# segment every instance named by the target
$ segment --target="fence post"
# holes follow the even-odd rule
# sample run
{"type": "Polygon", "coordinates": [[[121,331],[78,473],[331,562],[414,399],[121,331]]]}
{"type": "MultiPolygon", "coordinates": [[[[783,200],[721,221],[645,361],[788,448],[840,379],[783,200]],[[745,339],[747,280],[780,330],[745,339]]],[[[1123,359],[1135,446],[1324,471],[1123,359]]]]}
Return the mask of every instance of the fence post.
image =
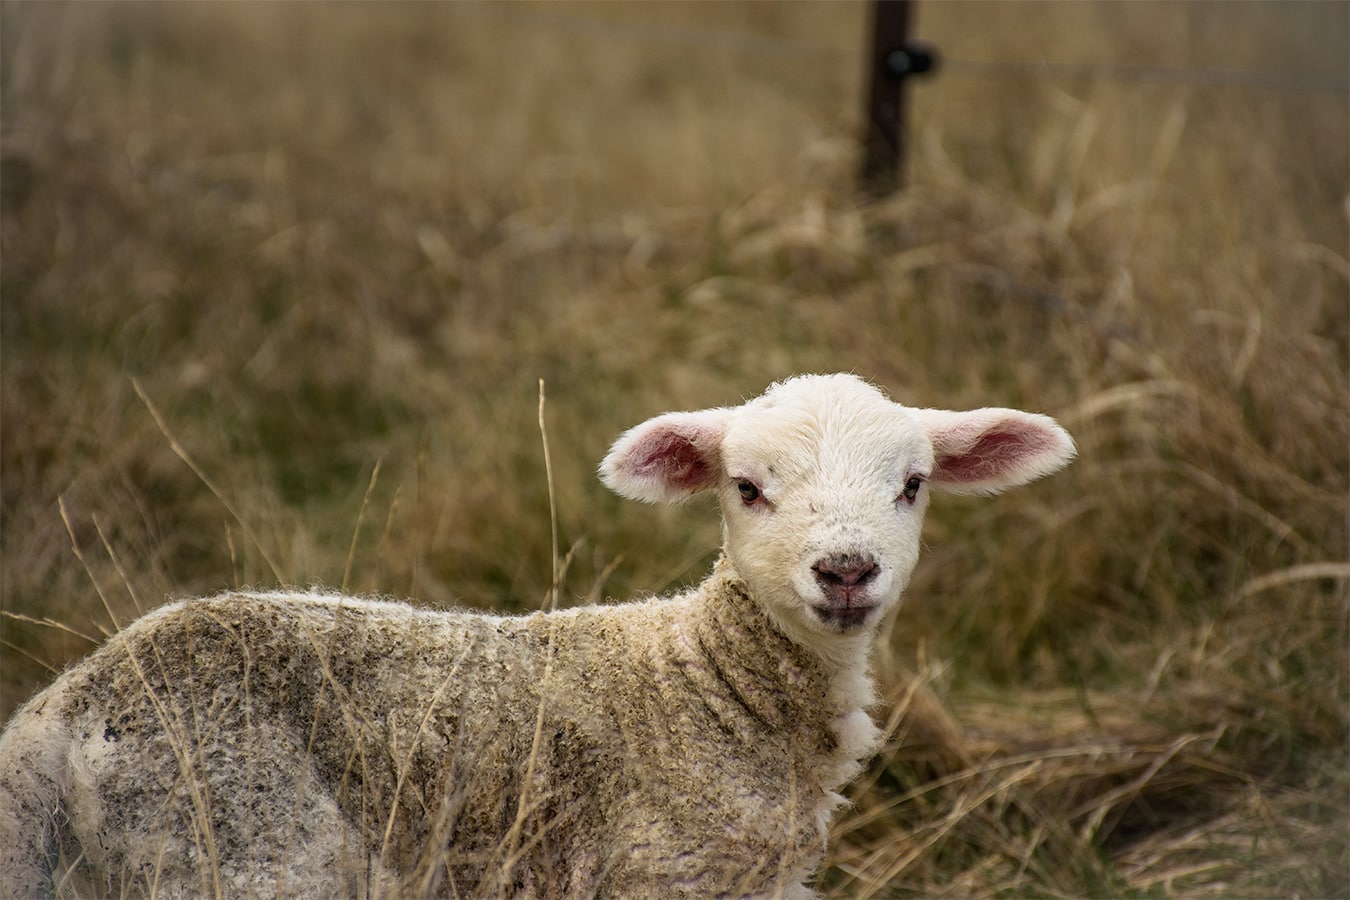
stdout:
{"type": "Polygon", "coordinates": [[[931,72],[938,58],[932,48],[909,39],[913,0],[873,0],[873,13],[871,51],[869,62],[870,84],[868,91],[861,177],[863,189],[876,198],[894,192],[903,182],[905,81],[910,77],[931,72]]]}

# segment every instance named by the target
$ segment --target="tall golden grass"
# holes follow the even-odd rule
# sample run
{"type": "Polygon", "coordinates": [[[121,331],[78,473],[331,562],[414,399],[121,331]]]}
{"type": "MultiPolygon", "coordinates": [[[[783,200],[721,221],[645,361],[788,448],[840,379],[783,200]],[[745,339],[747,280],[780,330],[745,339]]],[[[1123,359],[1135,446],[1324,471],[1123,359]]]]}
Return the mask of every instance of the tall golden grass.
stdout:
{"type": "Polygon", "coordinates": [[[537,380],[545,379],[560,544],[572,550],[562,602],[666,588],[699,577],[718,545],[712,509],[637,509],[605,494],[591,471],[617,432],[659,410],[733,402],[794,371],[853,369],[913,405],[1016,405],[1057,414],[1080,441],[1080,461],[1057,478],[997,500],[943,500],[930,514],[927,554],[879,660],[889,690],[892,742],[856,792],[821,884],[832,895],[1336,895],[1350,890],[1347,676],[1350,311],[1346,199],[1350,129],[1345,92],[981,71],[961,61],[1035,59],[1348,75],[1344,4],[920,4],[920,30],[953,60],[938,78],[914,87],[910,188],[884,202],[854,193],[865,4],[5,5],[1,6],[0,514],[0,716],[128,618],[168,597],[243,585],[319,583],[443,604],[536,607],[552,582],[550,502],[536,419],[537,380]]]}

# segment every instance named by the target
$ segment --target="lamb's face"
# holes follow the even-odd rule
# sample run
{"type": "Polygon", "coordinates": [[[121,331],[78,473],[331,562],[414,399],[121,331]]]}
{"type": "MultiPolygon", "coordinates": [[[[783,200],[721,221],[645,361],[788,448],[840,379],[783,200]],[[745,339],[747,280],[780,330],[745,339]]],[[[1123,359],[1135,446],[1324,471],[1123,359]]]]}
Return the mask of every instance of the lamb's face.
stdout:
{"type": "Polygon", "coordinates": [[[918,559],[920,536],[934,462],[933,444],[920,424],[903,408],[854,378],[798,380],[780,385],[761,398],[733,412],[721,445],[720,483],[716,487],[724,514],[726,554],[755,595],[790,634],[848,635],[868,629],[897,604],[918,559]]]}
{"type": "Polygon", "coordinates": [[[702,490],[715,490],[720,498],[725,524],[725,552],[754,595],[788,635],[829,653],[832,642],[868,632],[899,600],[917,561],[921,528],[930,490],[991,493],[1047,475],[1065,465],[1075,453],[1071,437],[1048,417],[1007,409],[981,409],[965,412],[907,408],[891,402],[876,388],[851,375],[800,376],[775,385],[763,396],[742,406],[659,415],[622,435],[600,467],[603,480],[621,494],[639,500],[676,502],[702,490]]]}

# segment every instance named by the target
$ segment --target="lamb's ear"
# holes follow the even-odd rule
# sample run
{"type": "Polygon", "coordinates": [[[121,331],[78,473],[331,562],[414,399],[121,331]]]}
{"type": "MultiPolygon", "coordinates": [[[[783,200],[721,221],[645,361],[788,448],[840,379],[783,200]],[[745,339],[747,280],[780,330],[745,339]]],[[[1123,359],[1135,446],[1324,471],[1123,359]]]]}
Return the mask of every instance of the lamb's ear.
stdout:
{"type": "Polygon", "coordinates": [[[993,493],[1046,476],[1062,468],[1072,460],[1076,452],[1072,437],[1050,417],[1009,409],[985,408],[963,412],[926,409],[910,411],[929,434],[935,453],[935,468],[929,480],[935,489],[959,493],[993,493]]]}
{"type": "Polygon", "coordinates": [[[648,502],[679,502],[698,492],[716,486],[721,469],[720,448],[730,417],[730,410],[712,409],[696,412],[668,413],[651,419],[629,430],[617,440],[600,466],[600,477],[607,486],[622,496],[648,502]]]}

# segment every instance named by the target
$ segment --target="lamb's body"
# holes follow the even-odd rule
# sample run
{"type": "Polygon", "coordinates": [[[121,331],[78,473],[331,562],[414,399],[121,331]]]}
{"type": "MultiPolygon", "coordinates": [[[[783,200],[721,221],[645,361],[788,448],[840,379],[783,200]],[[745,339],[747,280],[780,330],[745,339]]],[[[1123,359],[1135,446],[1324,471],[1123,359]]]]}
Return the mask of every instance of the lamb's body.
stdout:
{"type": "Polygon", "coordinates": [[[724,557],[702,585],[678,597],[512,618],[419,610],[407,605],[312,594],[232,594],[166,606],[133,624],[23,707],[0,738],[0,893],[21,897],[54,890],[93,894],[328,896],[340,895],[625,897],[806,896],[841,789],[875,747],[877,731],[864,710],[874,700],[867,662],[876,623],[897,604],[917,557],[927,482],[950,489],[994,490],[1048,473],[1068,460],[1073,444],[1051,420],[1005,409],[955,413],[905,409],[851,376],[794,378],[741,408],[661,415],[621,437],[601,470],[609,486],[639,500],[673,500],[707,488],[719,493],[725,526],[724,557]]]}
{"type": "MultiPolygon", "coordinates": [[[[732,573],[723,572],[683,597],[514,618],[422,611],[406,605],[306,594],[233,595],[177,603],[141,620],[70,672],[18,718],[7,740],[28,742],[17,758],[25,772],[49,771],[72,814],[75,844],[62,850],[93,895],[116,891],[120,882],[168,893],[273,893],[280,875],[286,893],[330,898],[377,886],[411,895],[480,896],[495,889],[555,896],[645,896],[678,884],[695,896],[768,892],[800,883],[823,851],[823,827],[832,796],[869,748],[859,708],[829,708],[830,679],[816,658],[772,629],[732,573]],[[746,858],[763,862],[760,872],[745,868],[746,858]],[[778,735],[794,734],[788,755],[778,735]]],[[[44,855],[57,823],[16,837],[44,855]]],[[[14,787],[8,765],[0,789],[14,787]]]]}

